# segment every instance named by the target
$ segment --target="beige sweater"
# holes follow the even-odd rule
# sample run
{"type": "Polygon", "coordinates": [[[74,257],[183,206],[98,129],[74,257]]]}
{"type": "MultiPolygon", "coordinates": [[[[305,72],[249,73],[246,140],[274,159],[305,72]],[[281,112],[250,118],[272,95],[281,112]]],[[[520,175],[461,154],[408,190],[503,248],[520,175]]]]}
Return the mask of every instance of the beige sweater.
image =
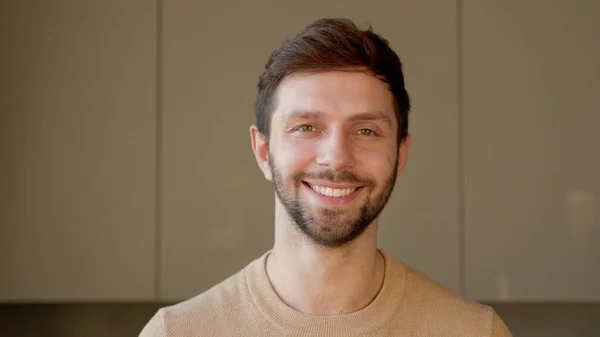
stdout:
{"type": "Polygon", "coordinates": [[[385,278],[380,292],[370,305],[354,313],[335,315],[311,315],[296,311],[282,302],[271,286],[265,270],[265,262],[269,252],[252,262],[238,273],[200,295],[181,303],[159,310],[141,332],[141,337],[228,336],[414,336],[507,337],[512,335],[492,308],[464,299],[381,251],[385,259],[385,278]]]}

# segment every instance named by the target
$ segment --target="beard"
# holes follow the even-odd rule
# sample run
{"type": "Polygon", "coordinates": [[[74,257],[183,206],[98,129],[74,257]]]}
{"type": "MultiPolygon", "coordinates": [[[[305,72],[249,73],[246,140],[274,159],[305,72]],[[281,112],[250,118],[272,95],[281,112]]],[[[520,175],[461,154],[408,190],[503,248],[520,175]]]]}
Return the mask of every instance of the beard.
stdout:
{"type": "Polygon", "coordinates": [[[269,152],[269,163],[277,196],[295,225],[309,240],[318,245],[331,248],[344,246],[358,238],[380,214],[387,203],[393,191],[397,177],[398,163],[394,160],[395,164],[391,174],[380,188],[373,179],[364,178],[347,171],[338,172],[324,171],[309,173],[302,172],[294,174],[286,180],[274,162],[273,155],[269,152]],[[334,183],[351,183],[361,185],[360,189],[370,189],[371,193],[361,205],[353,209],[345,207],[335,208],[319,207],[311,206],[308,201],[301,201],[300,192],[306,179],[315,179],[327,181],[334,183]]]}

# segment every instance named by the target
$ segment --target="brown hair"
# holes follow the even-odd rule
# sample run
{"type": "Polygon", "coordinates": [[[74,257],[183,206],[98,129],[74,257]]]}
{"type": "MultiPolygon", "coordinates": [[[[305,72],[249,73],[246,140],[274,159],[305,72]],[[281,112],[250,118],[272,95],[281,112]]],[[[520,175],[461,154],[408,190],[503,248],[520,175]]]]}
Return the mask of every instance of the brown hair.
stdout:
{"type": "Polygon", "coordinates": [[[388,41],[372,31],[371,26],[366,30],[361,30],[349,19],[324,18],[316,20],[304,28],[294,36],[286,40],[280,48],[272,53],[259,80],[257,97],[255,105],[256,123],[259,130],[268,142],[270,129],[271,116],[276,106],[276,94],[278,86],[286,76],[296,72],[313,73],[331,71],[364,71],[387,83],[394,99],[395,111],[398,123],[398,131],[397,140],[399,145],[405,140],[408,130],[408,115],[410,108],[410,99],[405,87],[401,61],[397,55],[390,47],[388,41]]]}

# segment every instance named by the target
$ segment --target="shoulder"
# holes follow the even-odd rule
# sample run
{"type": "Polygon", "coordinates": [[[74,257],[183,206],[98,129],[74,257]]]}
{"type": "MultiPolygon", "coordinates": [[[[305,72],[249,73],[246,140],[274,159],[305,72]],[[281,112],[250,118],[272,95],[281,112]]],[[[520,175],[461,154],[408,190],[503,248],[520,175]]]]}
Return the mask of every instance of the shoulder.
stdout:
{"type": "Polygon", "coordinates": [[[400,263],[405,270],[405,289],[403,301],[404,307],[407,312],[419,313],[421,321],[430,329],[435,329],[440,335],[449,336],[480,336],[507,337],[511,334],[500,334],[499,331],[508,331],[492,307],[467,299],[434,281],[426,275],[404,264],[400,263]]]}
{"type": "Polygon", "coordinates": [[[244,269],[233,275],[202,293],[185,301],[179,303],[162,309],[166,318],[173,319],[195,317],[199,316],[208,317],[220,314],[224,310],[235,308],[247,295],[245,279],[245,269],[244,269]]]}
{"type": "Polygon", "coordinates": [[[185,301],[160,309],[148,323],[139,337],[149,337],[194,336],[200,333],[204,335],[212,335],[211,331],[227,330],[220,325],[233,323],[231,319],[237,317],[244,317],[249,310],[253,310],[253,303],[247,291],[245,278],[246,268],[242,270],[204,292],[185,301]]]}
{"type": "Polygon", "coordinates": [[[441,311],[447,314],[482,315],[489,314],[490,307],[467,299],[433,280],[428,276],[421,272],[409,266],[404,265],[406,272],[405,301],[413,305],[423,305],[433,312],[437,312],[441,311]]]}

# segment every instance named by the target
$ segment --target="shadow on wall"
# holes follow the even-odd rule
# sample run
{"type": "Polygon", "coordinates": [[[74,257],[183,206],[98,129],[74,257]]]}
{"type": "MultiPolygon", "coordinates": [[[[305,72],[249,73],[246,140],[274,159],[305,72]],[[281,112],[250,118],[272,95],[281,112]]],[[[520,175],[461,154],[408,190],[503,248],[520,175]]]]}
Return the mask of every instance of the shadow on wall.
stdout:
{"type": "MultiPolygon", "coordinates": [[[[127,337],[138,336],[143,327],[159,308],[170,305],[171,303],[107,303],[103,304],[0,304],[0,336],[5,337],[101,337],[127,337]]],[[[532,337],[600,337],[600,303],[485,303],[495,308],[515,337],[523,336],[532,337]]]]}
{"type": "Polygon", "coordinates": [[[170,304],[146,303],[99,303],[97,304],[0,304],[0,336],[5,337],[78,337],[82,336],[91,337],[127,337],[138,336],[143,327],[159,308],[170,304]]]}
{"type": "Polygon", "coordinates": [[[600,303],[486,303],[494,308],[509,328],[514,337],[524,336],[529,337],[600,337],[600,303]]]}

